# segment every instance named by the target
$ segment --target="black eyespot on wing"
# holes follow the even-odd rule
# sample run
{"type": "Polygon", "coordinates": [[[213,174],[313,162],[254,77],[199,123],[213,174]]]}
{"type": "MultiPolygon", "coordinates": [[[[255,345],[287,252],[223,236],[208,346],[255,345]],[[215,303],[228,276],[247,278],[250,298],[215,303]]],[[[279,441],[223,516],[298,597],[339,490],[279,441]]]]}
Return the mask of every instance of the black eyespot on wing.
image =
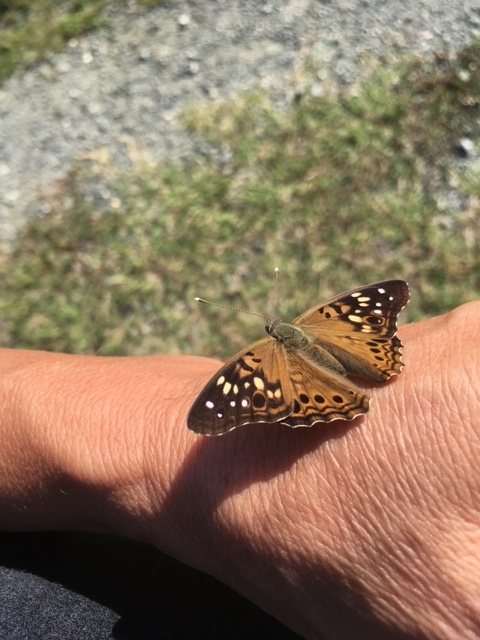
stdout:
{"type": "Polygon", "coordinates": [[[263,393],[259,392],[258,392],[253,395],[252,401],[253,407],[257,409],[261,409],[265,407],[266,403],[265,397],[263,393]]]}

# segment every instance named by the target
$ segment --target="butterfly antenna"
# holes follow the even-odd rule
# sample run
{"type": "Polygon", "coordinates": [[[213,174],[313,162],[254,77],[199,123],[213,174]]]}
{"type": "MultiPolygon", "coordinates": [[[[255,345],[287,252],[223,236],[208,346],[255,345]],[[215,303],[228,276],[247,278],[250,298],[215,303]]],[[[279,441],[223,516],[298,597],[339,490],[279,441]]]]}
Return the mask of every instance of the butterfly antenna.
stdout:
{"type": "Polygon", "coordinates": [[[274,285],[271,298],[270,308],[272,313],[272,317],[276,317],[277,303],[278,281],[278,277],[279,269],[276,267],[274,271],[275,275],[274,285]]]}
{"type": "Polygon", "coordinates": [[[268,321],[269,321],[269,318],[259,313],[248,310],[238,308],[214,302],[211,302],[201,298],[195,296],[195,301],[200,302],[204,304],[210,305],[222,308],[233,311],[247,314],[256,316],[268,321]]]}

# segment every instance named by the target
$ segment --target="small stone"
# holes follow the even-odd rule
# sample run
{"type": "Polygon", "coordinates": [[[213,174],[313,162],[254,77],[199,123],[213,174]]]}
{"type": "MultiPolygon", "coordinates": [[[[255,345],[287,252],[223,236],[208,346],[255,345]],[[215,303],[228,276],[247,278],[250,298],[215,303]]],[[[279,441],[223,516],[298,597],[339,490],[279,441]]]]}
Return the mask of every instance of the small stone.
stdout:
{"type": "Polygon", "coordinates": [[[467,138],[462,138],[458,141],[457,148],[457,152],[459,157],[466,158],[473,155],[475,150],[475,143],[471,139],[467,138]]]}
{"type": "Polygon", "coordinates": [[[48,81],[52,81],[55,77],[55,73],[51,66],[47,64],[43,64],[39,69],[39,70],[41,77],[48,81]]]}
{"type": "Polygon", "coordinates": [[[61,73],[69,73],[71,69],[70,65],[66,61],[62,60],[60,61],[59,61],[56,67],[58,72],[61,73]]]}
{"type": "Polygon", "coordinates": [[[190,15],[186,13],[182,13],[179,17],[178,20],[178,24],[182,27],[184,28],[189,25],[191,20],[190,15]]]}
{"type": "Polygon", "coordinates": [[[95,115],[99,113],[101,110],[101,105],[98,103],[91,103],[87,105],[87,109],[88,111],[91,115],[95,115]]]}
{"type": "Polygon", "coordinates": [[[324,94],[324,90],[323,86],[319,83],[315,83],[311,86],[310,91],[310,93],[312,97],[317,98],[322,97],[324,94]]]}
{"type": "Polygon", "coordinates": [[[20,196],[20,192],[17,190],[13,190],[4,194],[4,199],[6,203],[13,204],[18,200],[20,196]]]}
{"type": "Polygon", "coordinates": [[[467,82],[469,81],[471,77],[471,73],[467,70],[466,69],[462,69],[458,71],[457,75],[459,79],[463,82],[467,82]]]}

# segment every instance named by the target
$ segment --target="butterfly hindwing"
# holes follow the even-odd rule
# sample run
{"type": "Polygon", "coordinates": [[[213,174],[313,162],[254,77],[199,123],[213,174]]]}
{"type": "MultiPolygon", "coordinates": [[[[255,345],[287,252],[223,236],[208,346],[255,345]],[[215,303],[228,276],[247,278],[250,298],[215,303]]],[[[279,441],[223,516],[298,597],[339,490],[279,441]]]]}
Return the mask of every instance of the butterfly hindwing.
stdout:
{"type": "Polygon", "coordinates": [[[187,422],[189,428],[193,431],[207,435],[217,435],[225,433],[236,427],[250,423],[269,422],[276,422],[289,415],[292,409],[292,402],[289,379],[285,380],[284,365],[280,345],[270,338],[265,338],[252,344],[229,360],[209,382],[198,397],[190,410],[187,422]]]}
{"type": "Polygon", "coordinates": [[[288,351],[287,356],[287,363],[290,380],[292,385],[293,407],[292,413],[280,422],[290,427],[310,426],[318,422],[329,422],[336,419],[351,420],[357,416],[368,412],[370,398],[347,378],[330,370],[325,369],[302,357],[296,351],[288,351]]]}

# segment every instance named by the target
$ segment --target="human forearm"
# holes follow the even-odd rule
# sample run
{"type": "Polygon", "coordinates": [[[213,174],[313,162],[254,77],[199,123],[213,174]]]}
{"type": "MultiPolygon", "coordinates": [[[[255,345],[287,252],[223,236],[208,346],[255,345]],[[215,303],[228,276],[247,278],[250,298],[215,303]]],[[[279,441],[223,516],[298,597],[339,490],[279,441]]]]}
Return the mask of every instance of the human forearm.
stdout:
{"type": "Polygon", "coordinates": [[[176,374],[178,358],[101,358],[16,350],[1,350],[0,355],[0,521],[3,529],[24,529],[79,528],[85,530],[105,530],[127,534],[130,525],[132,536],[141,535],[135,528],[143,509],[150,510],[150,505],[143,504],[145,479],[153,477],[148,467],[156,467],[157,496],[160,504],[168,488],[173,460],[170,449],[172,417],[175,413],[176,398],[183,392],[176,374]],[[128,523],[128,510],[132,515],[132,523],[128,523]]]}

